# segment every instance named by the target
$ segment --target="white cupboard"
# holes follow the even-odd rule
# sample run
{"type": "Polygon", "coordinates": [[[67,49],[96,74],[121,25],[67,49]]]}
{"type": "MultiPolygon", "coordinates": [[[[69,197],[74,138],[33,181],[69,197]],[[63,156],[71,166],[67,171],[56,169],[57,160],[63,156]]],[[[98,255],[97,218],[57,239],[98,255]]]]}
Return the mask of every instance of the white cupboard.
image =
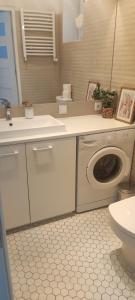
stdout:
{"type": "Polygon", "coordinates": [[[35,222],[41,220],[46,219],[60,215],[75,211],[75,178],[76,156],[76,138],[67,138],[63,139],[46,141],[32,143],[28,143],[26,146],[27,163],[28,173],[29,195],[30,205],[31,218],[31,222],[35,222]]]}
{"type": "Polygon", "coordinates": [[[65,139],[61,139],[46,141],[35,142],[24,144],[19,144],[0,147],[0,191],[2,198],[6,229],[11,229],[42,220],[66,214],[75,211],[75,187],[76,153],[76,138],[67,138],[65,139]]]}
{"type": "Polygon", "coordinates": [[[27,177],[26,164],[25,149],[25,145],[21,144],[16,144],[18,145],[2,146],[0,148],[0,191],[3,204],[4,215],[5,219],[6,229],[9,229],[21,226],[30,223],[29,205],[28,196],[27,177]]]}

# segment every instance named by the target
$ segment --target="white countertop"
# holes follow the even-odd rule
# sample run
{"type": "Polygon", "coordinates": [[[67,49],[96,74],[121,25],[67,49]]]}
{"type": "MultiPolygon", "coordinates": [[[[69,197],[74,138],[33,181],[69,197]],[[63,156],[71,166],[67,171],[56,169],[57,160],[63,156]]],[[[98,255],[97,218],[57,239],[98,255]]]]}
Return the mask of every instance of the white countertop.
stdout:
{"type": "Polygon", "coordinates": [[[100,132],[118,130],[131,128],[135,128],[135,124],[130,124],[132,125],[122,122],[118,121],[114,119],[106,119],[104,118],[100,115],[88,115],[86,116],[81,116],[65,118],[60,119],[66,126],[67,130],[71,133],[78,136],[79,135],[96,133],[100,132]]]}
{"type": "Polygon", "coordinates": [[[114,119],[105,119],[100,115],[89,115],[85,116],[82,116],[61,118],[57,119],[61,121],[65,124],[66,128],[66,131],[39,135],[35,135],[20,137],[12,138],[0,139],[0,145],[12,144],[24,142],[29,142],[42,140],[46,140],[60,138],[64,138],[70,136],[78,136],[87,134],[91,134],[103,132],[121,130],[135,128],[135,123],[131,124],[127,124],[123,122],[118,121],[114,119]]]}

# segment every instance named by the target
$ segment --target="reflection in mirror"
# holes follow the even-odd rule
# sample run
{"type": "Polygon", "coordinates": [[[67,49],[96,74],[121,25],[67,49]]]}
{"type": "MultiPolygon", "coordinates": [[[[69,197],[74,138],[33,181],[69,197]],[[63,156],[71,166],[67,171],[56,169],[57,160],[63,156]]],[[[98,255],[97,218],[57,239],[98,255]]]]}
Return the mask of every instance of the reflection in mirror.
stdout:
{"type": "Polygon", "coordinates": [[[114,62],[113,64],[112,83],[112,87],[120,92],[121,91],[121,87],[124,87],[134,89],[135,87],[135,37],[134,39],[135,31],[135,17],[134,19],[135,11],[135,1],[133,0],[127,1],[129,0],[124,0],[120,1],[121,0],[118,1],[117,18],[116,28],[115,41],[114,62]]]}
{"type": "Polygon", "coordinates": [[[117,0],[88,0],[84,5],[84,33],[83,40],[79,42],[69,43],[62,43],[61,48],[61,79],[62,83],[70,81],[72,87],[73,99],[76,101],[83,101],[86,97],[86,93],[89,79],[92,82],[100,82],[104,88],[110,88],[111,80],[112,67],[113,55],[114,39],[115,27],[116,16],[117,0]]]}
{"type": "MultiPolygon", "coordinates": [[[[116,4],[117,0],[86,0],[88,1],[76,0],[78,10],[72,19],[72,25],[82,30],[77,31],[78,37],[74,36],[73,26],[71,26],[70,17],[70,8],[68,11],[68,17],[62,22],[65,12],[64,7],[69,0],[51,0],[53,1],[43,0],[34,1],[18,0],[1,0],[1,4],[4,8],[3,10],[1,5],[0,17],[0,97],[5,98],[13,105],[17,105],[23,101],[30,101],[33,103],[47,103],[56,102],[56,97],[62,94],[63,84],[70,84],[70,90],[72,87],[72,94],[69,98],[75,101],[84,101],[89,80],[100,82],[105,87],[110,88],[112,68],[114,41],[114,37],[116,14],[116,4]],[[51,21],[48,12],[55,12],[55,27],[51,21]],[[27,19],[27,24],[22,24],[21,11],[26,11],[25,20],[27,19]],[[64,28],[68,28],[67,37],[72,36],[72,40],[64,38],[64,28]],[[5,5],[13,7],[13,10],[5,9],[5,5]],[[59,60],[54,59],[54,47],[56,56],[59,60]],[[27,59],[23,54],[27,49],[27,59]],[[27,11],[31,11],[31,15],[27,15],[27,11]],[[52,40],[51,31],[54,36],[52,40]],[[43,19],[45,15],[48,19],[43,19]]],[[[71,15],[73,16],[73,12],[71,9],[71,15]]]]}
{"type": "Polygon", "coordinates": [[[84,14],[85,0],[73,0],[75,1],[69,0],[63,0],[63,38],[63,42],[73,42],[78,41],[83,39],[83,35],[84,19],[84,14]],[[69,21],[70,19],[70,23],[69,21]],[[68,27],[67,25],[68,23],[68,27]]]}
{"type": "Polygon", "coordinates": [[[0,14],[0,98],[5,99],[5,101],[11,102],[13,106],[19,104],[19,100],[20,96],[19,91],[19,85],[18,78],[19,74],[17,74],[17,59],[15,33],[15,28],[13,25],[14,14],[11,10],[3,11],[1,9],[0,14]]]}

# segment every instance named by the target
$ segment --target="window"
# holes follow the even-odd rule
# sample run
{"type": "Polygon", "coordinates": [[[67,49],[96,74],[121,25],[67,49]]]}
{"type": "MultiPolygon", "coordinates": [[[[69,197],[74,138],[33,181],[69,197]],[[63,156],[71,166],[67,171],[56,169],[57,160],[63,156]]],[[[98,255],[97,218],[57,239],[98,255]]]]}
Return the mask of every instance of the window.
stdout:
{"type": "Polygon", "coordinates": [[[83,36],[84,15],[84,0],[63,0],[63,41],[64,43],[82,40],[83,36]]]}

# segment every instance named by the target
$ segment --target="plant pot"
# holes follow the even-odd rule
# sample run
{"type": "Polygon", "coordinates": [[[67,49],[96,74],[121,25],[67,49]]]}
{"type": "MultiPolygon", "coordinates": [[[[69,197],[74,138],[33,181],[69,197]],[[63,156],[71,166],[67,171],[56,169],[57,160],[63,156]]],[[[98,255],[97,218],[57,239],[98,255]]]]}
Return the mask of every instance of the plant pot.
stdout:
{"type": "Polygon", "coordinates": [[[114,112],[113,108],[104,108],[103,106],[102,111],[102,117],[105,118],[113,118],[113,114],[114,112]]]}

